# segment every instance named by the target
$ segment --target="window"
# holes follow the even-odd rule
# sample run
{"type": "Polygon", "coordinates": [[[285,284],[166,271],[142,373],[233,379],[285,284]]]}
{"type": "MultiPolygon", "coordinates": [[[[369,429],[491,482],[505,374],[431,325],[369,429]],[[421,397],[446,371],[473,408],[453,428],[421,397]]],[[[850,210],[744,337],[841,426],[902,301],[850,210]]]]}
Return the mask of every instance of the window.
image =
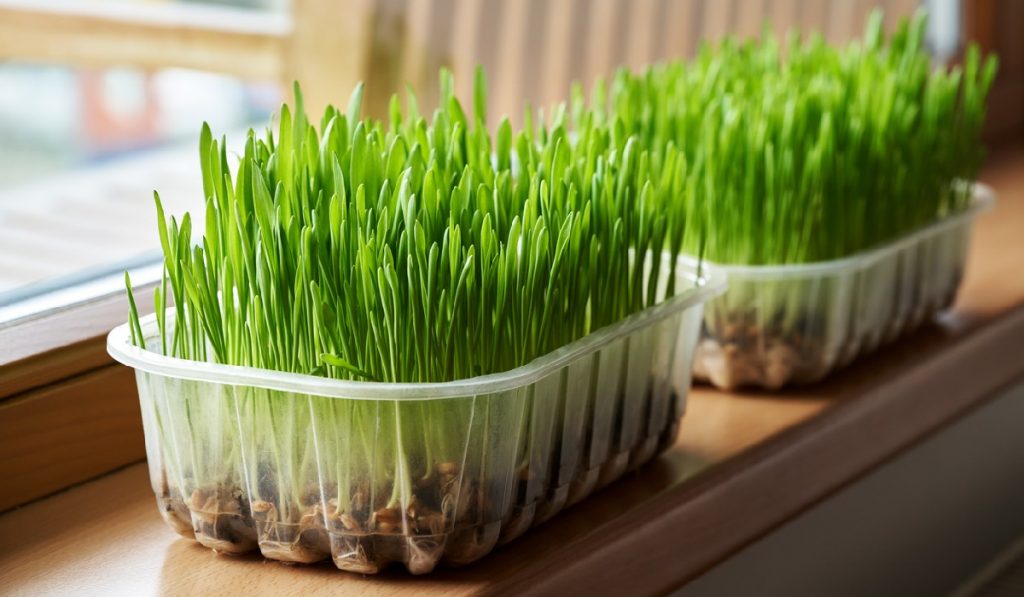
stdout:
{"type": "MultiPolygon", "coordinates": [[[[139,268],[155,261],[151,192],[158,188],[172,210],[180,212],[202,206],[201,187],[196,176],[194,144],[199,123],[207,119],[217,131],[230,132],[264,122],[279,99],[278,81],[174,67],[180,60],[168,55],[168,69],[147,62],[146,55],[162,48],[145,46],[159,41],[159,31],[184,34],[204,16],[281,18],[285,8],[279,0],[246,0],[216,3],[234,8],[159,2],[112,0],[86,2],[0,3],[0,17],[9,27],[1,44],[9,61],[0,65],[0,191],[0,325],[109,290],[109,285],[96,282],[122,270],[139,268]],[[87,47],[101,56],[76,56],[75,46],[87,47]],[[19,44],[26,34],[37,41],[19,44]],[[99,43],[105,35],[117,45],[99,43]],[[123,34],[134,30],[139,38],[123,34]]],[[[176,46],[173,39],[159,42],[170,50],[176,46]]]]}
{"type": "Polygon", "coordinates": [[[199,123],[207,119],[215,130],[232,132],[265,120],[278,99],[276,86],[248,84],[227,76],[179,69],[163,69],[151,72],[127,68],[95,69],[11,64],[0,66],[0,136],[7,140],[0,149],[0,310],[9,320],[30,308],[25,300],[154,260],[155,230],[151,193],[157,188],[173,212],[189,210],[201,214],[202,196],[194,148],[199,123]]]}

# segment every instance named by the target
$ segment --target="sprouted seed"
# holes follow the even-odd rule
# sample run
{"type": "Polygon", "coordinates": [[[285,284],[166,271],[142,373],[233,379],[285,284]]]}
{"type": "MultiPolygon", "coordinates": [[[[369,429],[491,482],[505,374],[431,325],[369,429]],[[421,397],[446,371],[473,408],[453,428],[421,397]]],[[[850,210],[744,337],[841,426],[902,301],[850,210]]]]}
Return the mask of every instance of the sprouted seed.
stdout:
{"type": "MultiPolygon", "coordinates": [[[[394,98],[388,123],[359,118],[362,88],[355,90],[345,113],[328,106],[317,128],[306,116],[299,87],[295,87],[295,107],[282,106],[278,129],[261,137],[250,130],[240,162],[232,172],[227,153],[205,124],[199,142],[206,208],[205,231],[195,240],[190,216],[168,217],[154,194],[166,277],[156,294],[157,313],[173,303],[174,323],[160,317],[161,349],[169,356],[346,379],[387,382],[446,381],[509,370],[654,303],[663,253],[673,260],[683,247],[686,207],[676,200],[686,176],[686,160],[673,148],[651,152],[619,126],[604,127],[591,120],[569,135],[564,109],[516,134],[504,119],[493,140],[484,123],[485,100],[477,84],[476,119],[468,118],[452,92],[451,74],[443,73],[441,105],[429,123],[412,109],[404,114],[394,98]]],[[[133,306],[132,330],[142,335],[133,306]]]]}
{"type": "MultiPolygon", "coordinates": [[[[888,40],[883,31],[881,10],[871,13],[862,39],[841,47],[830,46],[817,33],[805,39],[794,33],[779,41],[766,26],[762,39],[741,42],[729,37],[716,46],[705,44],[693,60],[666,63],[637,74],[619,71],[608,88],[599,82],[589,107],[577,87],[573,104],[577,119],[601,118],[622,121],[625,130],[653,152],[678,147],[689,165],[681,199],[692,217],[705,211],[707,235],[688,235],[684,249],[696,254],[706,240],[706,258],[717,263],[754,265],[816,262],[844,257],[884,243],[965,208],[970,199],[969,187],[957,182],[973,180],[983,157],[980,136],[985,114],[985,100],[997,70],[996,57],[982,58],[976,45],[969,46],[962,66],[935,68],[924,46],[925,13],[903,21],[888,40]]],[[[696,227],[703,218],[691,217],[687,223],[696,227]]]]}

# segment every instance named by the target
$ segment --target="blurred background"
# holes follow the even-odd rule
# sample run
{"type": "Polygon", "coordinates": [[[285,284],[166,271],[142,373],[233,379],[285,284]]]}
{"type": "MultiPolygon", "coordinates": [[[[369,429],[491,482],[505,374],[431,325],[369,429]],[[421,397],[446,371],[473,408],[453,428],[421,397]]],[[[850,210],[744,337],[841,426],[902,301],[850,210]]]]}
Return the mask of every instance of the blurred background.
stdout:
{"type": "MultiPolygon", "coordinates": [[[[957,60],[967,40],[978,40],[987,51],[1021,43],[1024,3],[1011,0],[216,0],[0,0],[0,323],[88,297],[100,279],[119,285],[118,272],[158,262],[151,192],[158,189],[170,212],[196,211],[203,203],[196,152],[199,127],[204,120],[237,147],[248,127],[267,124],[293,79],[301,82],[310,108],[318,110],[328,102],[344,104],[356,81],[366,81],[365,108],[379,115],[391,94],[410,86],[428,110],[437,92],[437,68],[447,66],[455,72],[458,94],[468,98],[476,64],[486,67],[493,121],[505,114],[519,121],[524,103],[546,107],[566,97],[572,80],[586,85],[622,66],[639,68],[666,58],[692,55],[700,43],[728,36],[758,36],[766,22],[779,34],[792,29],[818,32],[838,44],[860,35],[868,11],[883,7],[888,28],[923,6],[931,13],[928,44],[938,64],[957,60]]],[[[1024,64],[1004,60],[991,104],[990,141],[1020,136],[1024,98],[1024,64]]]]}

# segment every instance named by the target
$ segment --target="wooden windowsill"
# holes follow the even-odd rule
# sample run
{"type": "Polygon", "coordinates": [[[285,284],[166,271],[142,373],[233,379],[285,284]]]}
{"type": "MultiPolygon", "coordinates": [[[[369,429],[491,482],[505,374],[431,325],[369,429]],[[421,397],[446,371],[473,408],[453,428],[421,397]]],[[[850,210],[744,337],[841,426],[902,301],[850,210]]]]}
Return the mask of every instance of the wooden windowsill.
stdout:
{"type": "Polygon", "coordinates": [[[0,516],[0,585],[17,593],[204,593],[268,591],[398,594],[536,591],[543,594],[600,592],[656,593],[677,587],[902,450],[986,400],[992,393],[1024,376],[1024,152],[1018,151],[993,163],[983,177],[1000,195],[997,209],[980,217],[963,288],[955,309],[936,324],[862,361],[818,386],[777,395],[719,392],[703,387],[694,389],[677,445],[665,456],[473,565],[416,578],[395,570],[371,578],[340,572],[329,564],[293,568],[255,557],[220,557],[166,529],[157,511],[144,464],[134,465],[0,516]]]}

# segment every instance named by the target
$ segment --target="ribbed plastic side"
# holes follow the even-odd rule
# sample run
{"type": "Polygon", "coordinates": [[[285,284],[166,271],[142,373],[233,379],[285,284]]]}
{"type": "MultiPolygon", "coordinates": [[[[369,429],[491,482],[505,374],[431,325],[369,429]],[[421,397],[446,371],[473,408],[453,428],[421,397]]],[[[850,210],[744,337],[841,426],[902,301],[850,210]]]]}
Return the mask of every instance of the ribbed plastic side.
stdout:
{"type": "MultiPolygon", "coordinates": [[[[259,551],[269,559],[306,564],[330,558],[339,569],[372,574],[393,563],[401,563],[413,574],[429,573],[440,563],[458,566],[481,558],[499,544],[510,541],[672,445],[684,409],[704,301],[725,289],[722,274],[677,265],[678,280],[695,282],[671,297],[659,287],[658,304],[511,371],[452,382],[397,384],[351,381],[177,359],[132,345],[126,325],[108,335],[108,350],[117,360],[136,368],[152,484],[163,517],[174,530],[224,554],[259,551]]],[[[140,322],[150,350],[161,343],[154,316],[140,322]]]]}
{"type": "Polygon", "coordinates": [[[724,389],[752,386],[770,389],[816,382],[861,356],[916,329],[953,303],[963,274],[973,218],[994,201],[990,189],[975,184],[975,203],[969,210],[869,253],[833,262],[790,266],[728,267],[729,291],[706,304],[702,335],[697,348],[694,376],[724,389]]]}
{"type": "Polygon", "coordinates": [[[613,481],[632,465],[641,465],[673,441],[689,381],[689,367],[701,315],[699,306],[663,319],[569,363],[527,386],[490,394],[429,400],[352,400],[183,379],[143,371],[137,372],[153,488],[164,517],[176,531],[224,554],[258,550],[269,559],[308,564],[329,558],[341,569],[371,574],[399,561],[413,574],[429,573],[439,562],[456,565],[472,562],[591,493],[599,484],[613,481]]]}

